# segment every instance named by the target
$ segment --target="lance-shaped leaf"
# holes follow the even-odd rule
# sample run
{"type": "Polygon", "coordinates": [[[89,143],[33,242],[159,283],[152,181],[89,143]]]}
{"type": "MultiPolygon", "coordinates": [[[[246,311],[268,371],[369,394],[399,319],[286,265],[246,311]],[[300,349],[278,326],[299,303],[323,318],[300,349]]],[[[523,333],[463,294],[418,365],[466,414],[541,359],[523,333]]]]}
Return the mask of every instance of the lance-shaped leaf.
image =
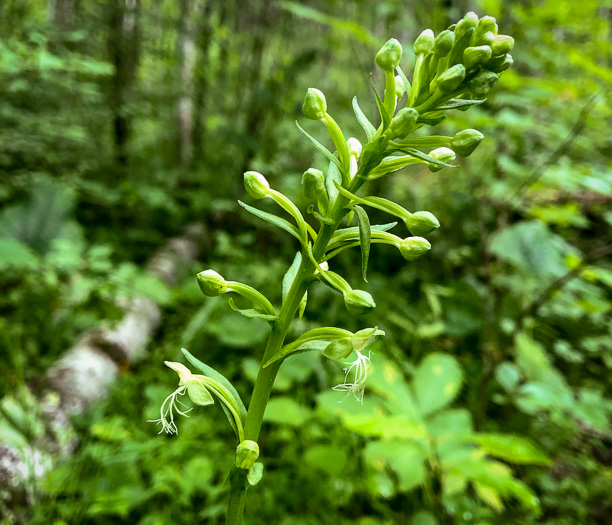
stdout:
{"type": "Polygon", "coordinates": [[[361,252],[362,274],[363,281],[367,282],[367,269],[370,251],[371,235],[371,230],[369,218],[364,209],[357,205],[353,206],[359,229],[361,252]]]}
{"type": "Polygon", "coordinates": [[[384,132],[389,126],[391,119],[387,111],[384,106],[384,104],[372,79],[369,80],[371,84],[374,92],[376,101],[381,118],[382,124],[382,131],[384,132]]]}
{"type": "Polygon", "coordinates": [[[442,167],[447,167],[456,168],[457,166],[443,162],[417,149],[404,146],[397,145],[397,151],[401,151],[407,154],[432,164],[442,167]]]}
{"type": "Polygon", "coordinates": [[[487,99],[486,98],[482,99],[473,100],[467,99],[451,99],[447,102],[441,105],[437,106],[437,110],[445,110],[456,109],[464,107],[467,107],[484,103],[487,99]]]}
{"type": "Polygon", "coordinates": [[[338,169],[342,170],[342,166],[339,159],[337,157],[318,141],[304,130],[296,120],[296,124],[298,128],[314,146],[317,150],[325,156],[328,160],[336,165],[338,169]]]}
{"type": "Polygon", "coordinates": [[[327,343],[330,341],[353,336],[353,333],[344,329],[333,327],[320,327],[308,331],[303,334],[294,341],[286,345],[277,353],[273,356],[264,364],[264,368],[277,361],[285,357],[306,347],[309,350],[318,348],[318,346],[310,344],[316,341],[323,341],[327,343]]]}
{"type": "Polygon", "coordinates": [[[493,433],[480,433],[478,434],[466,437],[468,441],[476,443],[486,452],[490,455],[512,463],[521,464],[534,464],[547,466],[551,464],[550,458],[536,447],[531,441],[526,438],[513,435],[493,433]]]}
{"type": "Polygon", "coordinates": [[[363,112],[358,104],[356,95],[352,100],[352,104],[355,115],[358,122],[363,129],[366,135],[368,142],[372,141],[377,133],[375,128],[363,112]]]}
{"type": "Polygon", "coordinates": [[[400,170],[411,165],[425,162],[410,155],[406,155],[404,156],[394,156],[383,159],[380,164],[367,175],[363,177],[366,180],[375,180],[389,174],[400,170]]]}
{"type": "Polygon", "coordinates": [[[260,319],[271,322],[279,320],[279,317],[275,315],[265,313],[260,310],[254,309],[239,309],[231,297],[228,301],[231,309],[239,313],[245,317],[250,318],[255,318],[260,319]]]}
{"type": "Polygon", "coordinates": [[[250,213],[265,221],[270,223],[286,231],[292,235],[302,243],[303,241],[302,236],[298,228],[286,220],[279,217],[273,214],[260,210],[238,200],[239,205],[241,206],[250,213]]]}

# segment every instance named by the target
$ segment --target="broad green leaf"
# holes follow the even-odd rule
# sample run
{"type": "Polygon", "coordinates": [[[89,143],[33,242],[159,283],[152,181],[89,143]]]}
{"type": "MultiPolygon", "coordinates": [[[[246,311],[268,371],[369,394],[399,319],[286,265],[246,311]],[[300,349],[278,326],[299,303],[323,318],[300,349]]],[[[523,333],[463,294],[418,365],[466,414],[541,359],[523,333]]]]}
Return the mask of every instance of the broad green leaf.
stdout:
{"type": "Polygon", "coordinates": [[[279,316],[267,314],[259,310],[255,309],[239,309],[232,298],[229,298],[228,302],[231,309],[239,313],[245,317],[249,318],[253,318],[260,319],[271,322],[279,320],[279,316]]]}
{"type": "Polygon", "coordinates": [[[478,444],[480,448],[490,455],[512,463],[523,464],[550,465],[551,461],[549,457],[538,449],[531,441],[526,438],[507,434],[489,433],[481,433],[468,437],[467,440],[478,444]]]}
{"type": "Polygon", "coordinates": [[[290,397],[280,396],[282,397],[273,397],[269,402],[266,409],[264,417],[264,421],[298,427],[302,425],[310,415],[310,410],[299,404],[290,397]]]}
{"type": "Polygon", "coordinates": [[[343,472],[348,458],[346,448],[342,448],[338,446],[328,445],[315,445],[307,448],[303,458],[306,463],[312,467],[323,471],[333,477],[340,476],[343,472]]]}
{"type": "Polygon", "coordinates": [[[293,261],[291,265],[283,277],[282,282],[282,302],[284,303],[291,287],[294,281],[302,261],[302,254],[298,251],[295,256],[293,261]]]}
{"type": "Polygon", "coordinates": [[[373,140],[376,134],[376,129],[367,118],[363,112],[358,104],[356,95],[352,100],[352,104],[354,112],[358,122],[361,126],[366,134],[367,140],[369,142],[373,140]]]}
{"type": "Polygon", "coordinates": [[[368,443],[364,451],[364,459],[369,468],[375,472],[389,468],[395,472],[398,478],[400,491],[405,492],[409,491],[420,485],[424,481],[425,475],[425,471],[423,460],[425,459],[416,447],[408,441],[398,440],[379,440],[368,443]]]}
{"type": "Polygon", "coordinates": [[[35,254],[28,246],[13,238],[0,238],[0,272],[9,268],[34,270],[39,264],[38,258],[35,254]]]}
{"type": "Polygon", "coordinates": [[[413,382],[413,387],[419,409],[424,416],[446,406],[455,399],[461,387],[463,379],[463,373],[455,357],[446,354],[432,353],[425,358],[416,369],[413,382]]]}
{"type": "Polygon", "coordinates": [[[353,206],[357,220],[359,229],[361,253],[361,257],[362,277],[365,282],[367,282],[367,269],[369,257],[371,240],[371,235],[370,222],[367,214],[364,209],[357,205],[353,206]]]}
{"type": "Polygon", "coordinates": [[[298,239],[301,243],[303,239],[302,238],[298,228],[289,222],[273,214],[255,208],[241,201],[238,201],[239,205],[252,214],[286,231],[298,239]]]}
{"type": "Polygon", "coordinates": [[[296,124],[298,128],[306,137],[320,153],[324,155],[328,160],[334,164],[341,170],[342,168],[341,164],[338,158],[330,151],[318,141],[304,130],[296,120],[296,124]]]}

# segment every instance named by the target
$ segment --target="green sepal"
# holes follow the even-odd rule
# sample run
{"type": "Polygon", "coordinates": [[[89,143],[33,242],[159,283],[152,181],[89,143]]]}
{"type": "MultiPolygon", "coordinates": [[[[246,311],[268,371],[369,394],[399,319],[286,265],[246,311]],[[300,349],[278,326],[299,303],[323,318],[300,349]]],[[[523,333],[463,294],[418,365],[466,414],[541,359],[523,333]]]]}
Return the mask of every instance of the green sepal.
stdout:
{"type": "Polygon", "coordinates": [[[237,203],[247,211],[259,218],[272,224],[286,231],[292,235],[302,243],[303,239],[298,228],[286,220],[273,214],[255,208],[239,200],[237,203]]]}
{"type": "Polygon", "coordinates": [[[191,401],[195,404],[199,406],[205,406],[209,405],[214,404],[214,400],[211,394],[208,390],[202,383],[197,380],[193,380],[188,383],[187,389],[188,395],[191,401]]]}
{"type": "Polygon", "coordinates": [[[412,156],[433,164],[443,167],[449,167],[456,168],[457,166],[446,163],[439,160],[419,150],[413,148],[407,147],[397,147],[398,150],[406,153],[412,156]]]}
{"type": "Polygon", "coordinates": [[[295,256],[293,261],[291,265],[283,277],[282,282],[282,302],[284,303],[291,287],[294,281],[302,261],[302,254],[298,251],[295,256]]]}
{"type": "Polygon", "coordinates": [[[317,220],[323,224],[332,225],[334,224],[334,220],[330,218],[324,216],[316,210],[315,211],[314,206],[315,205],[311,204],[306,208],[308,213],[313,215],[317,220]]]}
{"type": "Polygon", "coordinates": [[[256,462],[249,470],[247,476],[247,480],[250,486],[256,486],[263,477],[264,465],[260,462],[256,462]]]}
{"type": "Polygon", "coordinates": [[[329,161],[335,163],[340,170],[342,170],[342,166],[338,158],[322,144],[309,134],[301,127],[296,120],[296,125],[298,128],[306,137],[320,153],[322,153],[329,161]]]}
{"type": "Polygon", "coordinates": [[[248,318],[253,318],[260,319],[271,322],[279,320],[279,317],[275,315],[267,314],[257,309],[239,309],[232,298],[229,298],[228,302],[231,309],[248,318]]]}
{"type": "Polygon", "coordinates": [[[387,111],[384,106],[384,104],[372,79],[369,80],[371,84],[374,92],[376,101],[380,115],[382,123],[382,131],[384,132],[389,126],[391,119],[387,111]]]}
{"type": "Polygon", "coordinates": [[[468,107],[481,104],[487,100],[486,98],[484,99],[473,100],[467,99],[451,99],[443,105],[437,106],[437,110],[447,110],[468,107]]]}
{"type": "Polygon", "coordinates": [[[371,228],[369,218],[365,210],[356,204],[353,208],[358,224],[360,238],[361,256],[362,277],[365,282],[367,282],[367,268],[369,259],[371,239],[371,228]]]}
{"type": "MultiPolygon", "coordinates": [[[[247,411],[238,393],[231,383],[221,374],[195,357],[189,351],[184,348],[180,349],[184,355],[191,364],[205,375],[215,380],[226,388],[236,403],[241,417],[242,421],[246,420],[247,411]]],[[[224,402],[220,404],[232,428],[240,440],[238,429],[234,417],[231,412],[226,406],[224,402]]]]}
{"type": "Polygon", "coordinates": [[[352,100],[352,104],[355,115],[358,122],[363,129],[366,135],[368,142],[371,142],[374,138],[376,134],[376,130],[375,128],[363,112],[358,104],[356,95],[352,100]]]}

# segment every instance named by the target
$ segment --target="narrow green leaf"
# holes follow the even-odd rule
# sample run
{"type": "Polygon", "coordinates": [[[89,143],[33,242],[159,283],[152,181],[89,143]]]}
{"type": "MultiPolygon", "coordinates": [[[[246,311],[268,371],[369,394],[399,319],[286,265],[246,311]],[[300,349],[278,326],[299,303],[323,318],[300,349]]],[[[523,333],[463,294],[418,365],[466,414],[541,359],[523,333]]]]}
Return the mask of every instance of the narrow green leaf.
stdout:
{"type": "Polygon", "coordinates": [[[448,66],[451,67],[462,62],[463,60],[463,54],[465,50],[470,44],[473,34],[475,33],[475,29],[472,27],[465,32],[459,39],[454,42],[449,58],[448,66]]]}
{"type": "MultiPolygon", "coordinates": [[[[359,231],[358,227],[351,227],[347,228],[343,228],[336,230],[331,240],[330,239],[330,244],[334,242],[334,239],[345,234],[357,234],[359,231]]],[[[398,224],[396,220],[395,222],[379,225],[371,225],[371,231],[380,231],[385,232],[390,230],[398,224]]]]}
{"type": "Polygon", "coordinates": [[[427,154],[416,149],[408,147],[402,147],[397,150],[407,153],[407,154],[433,164],[444,167],[449,167],[456,168],[457,166],[446,163],[434,158],[427,154]]]}
{"type": "Polygon", "coordinates": [[[342,168],[341,164],[337,157],[324,146],[302,128],[296,120],[296,124],[298,128],[306,137],[320,153],[322,153],[329,161],[333,163],[341,170],[342,168]]]}
{"type": "Polygon", "coordinates": [[[382,100],[380,96],[372,79],[370,79],[370,82],[374,91],[376,101],[381,118],[382,122],[382,131],[385,131],[389,126],[391,119],[387,112],[385,108],[382,100]]]}
{"type": "Polygon", "coordinates": [[[355,115],[358,122],[363,129],[366,135],[368,142],[372,141],[376,134],[376,129],[371,123],[365,115],[358,104],[356,95],[352,100],[352,104],[355,115]]]}
{"type": "Polygon", "coordinates": [[[446,110],[455,109],[463,107],[467,107],[484,103],[488,99],[483,99],[478,100],[460,99],[451,99],[446,103],[440,106],[437,106],[436,109],[441,110],[446,110]]]}
{"type": "Polygon", "coordinates": [[[282,282],[282,302],[284,303],[291,287],[295,279],[295,277],[300,266],[302,261],[302,254],[298,251],[295,256],[293,261],[291,265],[283,277],[282,282]]]}
{"type": "Polygon", "coordinates": [[[432,126],[435,126],[442,122],[446,117],[443,115],[437,115],[431,114],[426,116],[422,115],[417,119],[417,124],[424,124],[432,126]]]}
{"type": "Polygon", "coordinates": [[[369,258],[371,238],[371,231],[370,222],[367,214],[364,209],[357,205],[353,206],[357,220],[359,229],[362,261],[362,276],[364,281],[367,282],[367,267],[369,258]]]}
{"type": "Polygon", "coordinates": [[[255,309],[239,309],[232,298],[229,298],[228,302],[231,309],[239,313],[245,317],[249,318],[253,318],[260,319],[267,321],[275,321],[279,320],[279,316],[267,314],[259,310],[255,309]]]}
{"type": "Polygon", "coordinates": [[[273,214],[260,210],[238,200],[239,205],[243,207],[247,211],[261,219],[270,223],[286,231],[295,237],[302,243],[303,240],[297,227],[285,220],[273,214]]]}

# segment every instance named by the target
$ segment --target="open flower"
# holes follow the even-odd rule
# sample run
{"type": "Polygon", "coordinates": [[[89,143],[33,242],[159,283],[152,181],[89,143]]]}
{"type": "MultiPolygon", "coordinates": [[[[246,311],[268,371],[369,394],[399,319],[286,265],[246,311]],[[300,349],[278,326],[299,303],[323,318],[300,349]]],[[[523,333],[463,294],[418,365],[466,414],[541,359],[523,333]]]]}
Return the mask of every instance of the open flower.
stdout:
{"type": "Polygon", "coordinates": [[[174,420],[174,412],[185,417],[190,417],[186,414],[193,409],[191,408],[187,408],[185,404],[180,401],[177,396],[184,395],[187,390],[187,385],[180,386],[165,399],[161,406],[160,413],[160,418],[156,420],[147,420],[147,422],[152,422],[163,425],[159,433],[165,432],[169,434],[178,434],[178,429],[174,420]],[[179,405],[186,408],[184,410],[180,410],[179,405]]]}
{"type": "Polygon", "coordinates": [[[344,368],[345,374],[345,382],[341,384],[334,386],[332,390],[348,392],[342,401],[352,394],[356,400],[363,404],[363,397],[368,374],[370,370],[370,351],[367,356],[358,350],[356,350],[357,358],[352,362],[346,363],[348,366],[344,368]],[[350,374],[353,374],[353,381],[348,383],[350,374]]]}

